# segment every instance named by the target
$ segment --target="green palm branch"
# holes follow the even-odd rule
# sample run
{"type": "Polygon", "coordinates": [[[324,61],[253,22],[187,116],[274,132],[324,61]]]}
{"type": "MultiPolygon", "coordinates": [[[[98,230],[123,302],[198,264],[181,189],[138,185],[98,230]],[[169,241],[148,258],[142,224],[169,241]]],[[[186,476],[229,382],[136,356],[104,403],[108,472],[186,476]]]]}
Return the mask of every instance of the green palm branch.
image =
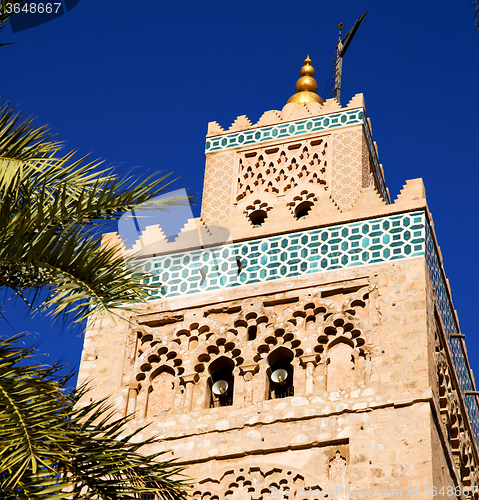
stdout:
{"type": "Polygon", "coordinates": [[[60,366],[48,367],[25,365],[25,359],[33,353],[32,349],[18,346],[19,337],[0,342],[0,498],[32,499],[36,498],[109,499],[132,499],[151,492],[164,500],[184,500],[186,483],[178,477],[182,470],[169,460],[163,460],[160,453],[142,455],[139,449],[156,443],[158,439],[154,437],[135,443],[135,438],[144,428],[140,428],[133,432],[124,431],[131,417],[116,419],[105,402],[96,402],[83,407],[77,404],[85,392],[84,388],[67,394],[66,387],[69,376],[57,376],[60,366]]]}
{"type": "MultiPolygon", "coordinates": [[[[9,3],[16,4],[14,3],[19,3],[23,0],[0,0],[0,35],[6,28],[6,24],[8,20],[12,17],[12,14],[10,14],[6,13],[6,4],[9,3]]],[[[11,43],[0,43],[0,48],[4,46],[10,45],[14,44],[10,42],[11,43]]]]}
{"type": "MultiPolygon", "coordinates": [[[[31,118],[24,118],[9,104],[0,106],[0,287],[12,290],[34,307],[48,311],[55,317],[80,321],[95,313],[111,313],[149,297],[150,288],[142,283],[148,277],[134,263],[124,259],[117,247],[106,249],[100,245],[99,224],[139,205],[167,210],[189,200],[179,197],[153,200],[167,185],[167,176],[152,178],[136,183],[133,178],[120,179],[109,169],[101,169],[102,162],[81,158],[76,160],[73,153],[62,154],[62,143],[54,141],[47,127],[38,127],[31,118]]],[[[64,391],[67,378],[57,376],[59,367],[24,366],[20,362],[34,351],[17,347],[13,341],[0,343],[0,498],[72,498],[133,499],[144,493],[156,493],[160,499],[179,500],[184,498],[185,484],[176,478],[180,470],[157,454],[143,454],[157,439],[137,440],[140,429],[128,434],[125,427],[131,417],[116,420],[105,402],[77,406],[84,389],[68,394],[64,391]]]]}
{"type": "MultiPolygon", "coordinates": [[[[74,160],[74,153],[61,154],[62,144],[54,141],[47,127],[37,127],[31,118],[25,119],[8,104],[0,105],[0,286],[10,288],[27,300],[29,292],[44,289],[48,291],[47,297],[36,294],[34,298],[43,297],[39,306],[60,317],[72,312],[74,321],[81,321],[91,314],[109,312],[129,304],[147,299],[151,289],[143,284],[147,277],[133,262],[127,262],[115,248],[107,250],[100,246],[101,239],[96,228],[104,220],[117,218],[124,212],[149,201],[165,189],[168,175],[157,178],[150,177],[139,183],[130,178],[120,179],[109,169],[101,169],[102,161],[88,161],[87,157],[74,160]]],[[[150,208],[168,210],[171,205],[187,203],[187,199],[177,197],[151,202],[150,208]]]]}

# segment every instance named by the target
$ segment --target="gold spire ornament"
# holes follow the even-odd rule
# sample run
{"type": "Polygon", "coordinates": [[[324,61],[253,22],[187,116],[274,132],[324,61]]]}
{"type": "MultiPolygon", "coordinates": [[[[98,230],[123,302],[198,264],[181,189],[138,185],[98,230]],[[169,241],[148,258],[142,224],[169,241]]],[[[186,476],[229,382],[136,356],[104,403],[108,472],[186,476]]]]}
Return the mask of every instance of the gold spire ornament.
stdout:
{"type": "Polygon", "coordinates": [[[315,71],[311,63],[312,62],[308,55],[304,62],[304,64],[300,71],[300,77],[296,83],[296,88],[295,86],[296,93],[286,102],[290,103],[292,102],[303,105],[312,102],[317,102],[323,105],[323,100],[317,93],[318,88],[316,80],[314,79],[315,71]]]}

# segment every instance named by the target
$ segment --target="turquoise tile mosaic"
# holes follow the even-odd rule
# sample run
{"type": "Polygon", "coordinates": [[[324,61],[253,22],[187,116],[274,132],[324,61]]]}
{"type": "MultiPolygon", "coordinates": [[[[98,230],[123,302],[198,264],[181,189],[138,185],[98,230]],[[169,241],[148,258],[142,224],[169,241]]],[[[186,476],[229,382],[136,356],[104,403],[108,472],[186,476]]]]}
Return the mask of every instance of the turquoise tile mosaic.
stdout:
{"type": "Polygon", "coordinates": [[[395,260],[424,255],[425,227],[425,216],[423,212],[410,213],[345,224],[253,240],[241,243],[226,244],[222,246],[154,257],[145,261],[144,270],[152,274],[149,284],[159,283],[157,298],[186,295],[323,272],[331,270],[395,260]],[[243,271],[238,274],[237,258],[241,261],[243,271]]]}
{"type": "Polygon", "coordinates": [[[364,124],[364,126],[377,177],[379,181],[381,193],[385,200],[389,200],[380,170],[379,163],[373,144],[369,127],[366,122],[363,110],[359,109],[355,109],[323,116],[318,116],[305,119],[237,132],[232,133],[206,139],[205,148],[206,153],[225,150],[247,145],[252,145],[276,139],[295,137],[314,132],[327,130],[347,125],[358,124],[364,124]]]}
{"type": "MultiPolygon", "coordinates": [[[[460,333],[453,312],[453,308],[446,290],[444,279],[441,269],[429,226],[426,224],[426,252],[425,254],[429,272],[434,288],[436,298],[440,311],[442,321],[447,335],[460,333]]],[[[474,386],[471,377],[466,361],[466,355],[463,349],[461,340],[457,338],[448,338],[448,342],[462,392],[474,390],[474,386]]],[[[479,406],[476,396],[464,396],[466,406],[470,422],[477,442],[479,443],[479,406]]]]}

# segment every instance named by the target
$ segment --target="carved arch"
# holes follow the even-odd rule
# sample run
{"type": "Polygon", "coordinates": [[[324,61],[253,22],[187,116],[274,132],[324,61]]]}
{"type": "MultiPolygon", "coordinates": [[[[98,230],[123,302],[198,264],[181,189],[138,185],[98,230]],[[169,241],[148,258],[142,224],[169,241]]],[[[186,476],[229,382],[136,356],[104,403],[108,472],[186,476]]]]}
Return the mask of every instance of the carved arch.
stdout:
{"type": "Polygon", "coordinates": [[[310,189],[306,189],[303,187],[299,190],[295,188],[288,198],[287,204],[293,216],[298,219],[303,218],[307,216],[311,209],[317,201],[317,198],[314,192],[310,189]]]}
{"type": "Polygon", "coordinates": [[[259,332],[259,328],[263,328],[271,323],[270,317],[262,311],[250,311],[242,314],[232,323],[234,328],[229,331],[235,332],[243,340],[255,340],[257,337],[259,332]]]}
{"type": "Polygon", "coordinates": [[[316,479],[307,477],[302,473],[293,468],[286,468],[276,465],[262,464],[257,466],[231,468],[225,468],[212,474],[208,477],[200,480],[194,488],[192,494],[193,500],[204,500],[225,499],[229,500],[243,499],[266,500],[285,497],[288,491],[292,494],[290,498],[306,498],[310,500],[323,500],[329,496],[318,484],[316,479]],[[297,494],[303,492],[303,497],[297,494]]]}
{"type": "Polygon", "coordinates": [[[200,353],[196,358],[195,364],[193,368],[195,372],[200,373],[205,371],[205,367],[213,362],[217,358],[223,356],[231,358],[237,367],[243,363],[243,359],[241,356],[241,350],[236,345],[236,336],[231,333],[225,337],[225,336],[216,335],[210,339],[210,342],[206,345],[202,346],[200,353]]]}
{"type": "Polygon", "coordinates": [[[257,362],[264,358],[272,351],[279,347],[285,347],[292,351],[295,358],[301,356],[304,352],[301,346],[301,340],[296,335],[295,329],[290,325],[285,324],[281,322],[277,322],[261,336],[257,340],[255,344],[256,352],[254,359],[257,362]]]}
{"type": "Polygon", "coordinates": [[[178,326],[174,334],[175,342],[181,345],[186,345],[190,351],[195,349],[191,347],[191,341],[195,339],[198,343],[202,340],[207,340],[216,332],[220,331],[225,328],[216,321],[210,318],[201,318],[201,321],[193,321],[188,324],[183,323],[178,326]]]}
{"type": "MultiPolygon", "coordinates": [[[[182,352],[177,343],[173,342],[165,343],[159,342],[153,345],[146,351],[139,356],[135,361],[134,371],[136,380],[139,381],[145,380],[150,373],[154,373],[160,366],[168,367],[176,376],[181,375],[184,371],[182,357],[178,354],[182,352]]],[[[149,377],[151,380],[151,375],[149,377]]]]}
{"type": "Polygon", "coordinates": [[[177,382],[175,371],[170,367],[166,365],[161,365],[155,369],[148,379],[148,392],[145,404],[145,416],[148,418],[152,418],[168,411],[173,407],[177,382]]]}

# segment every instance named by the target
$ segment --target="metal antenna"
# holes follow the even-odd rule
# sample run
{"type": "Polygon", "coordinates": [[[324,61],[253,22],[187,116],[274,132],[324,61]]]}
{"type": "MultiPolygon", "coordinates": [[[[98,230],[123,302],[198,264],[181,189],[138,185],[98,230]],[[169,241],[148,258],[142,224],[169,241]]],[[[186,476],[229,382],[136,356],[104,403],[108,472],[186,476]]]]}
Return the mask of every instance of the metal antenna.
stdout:
{"type": "Polygon", "coordinates": [[[339,37],[336,49],[335,80],[334,93],[334,97],[340,105],[341,103],[341,89],[342,67],[342,60],[352,40],[362,21],[367,15],[367,10],[362,16],[358,18],[353,26],[347,34],[341,40],[341,31],[344,26],[341,22],[338,26],[339,30],[339,37]]]}

